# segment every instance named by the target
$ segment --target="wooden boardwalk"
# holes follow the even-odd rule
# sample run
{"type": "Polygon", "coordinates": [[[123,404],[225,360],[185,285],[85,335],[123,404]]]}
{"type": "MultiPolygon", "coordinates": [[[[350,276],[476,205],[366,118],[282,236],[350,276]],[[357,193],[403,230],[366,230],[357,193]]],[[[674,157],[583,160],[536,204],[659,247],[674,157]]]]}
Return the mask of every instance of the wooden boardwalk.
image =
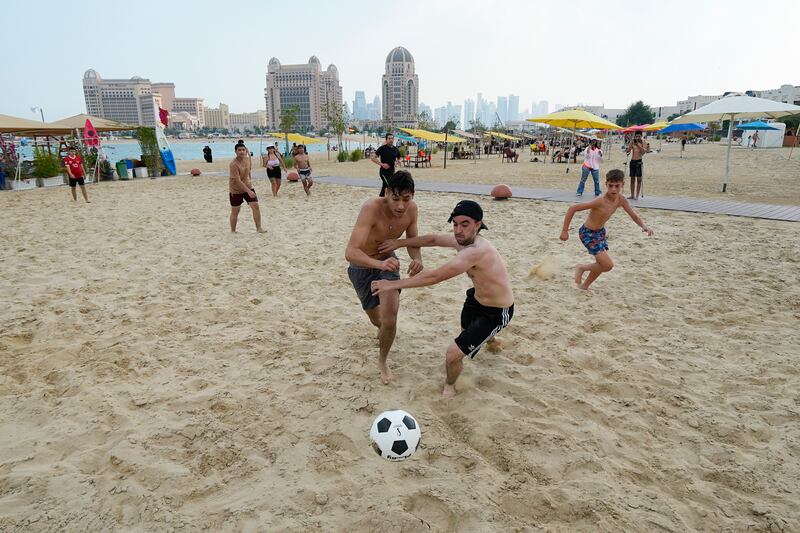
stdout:
{"type": "MultiPolygon", "coordinates": [[[[634,207],[676,211],[717,214],[796,222],[800,221],[800,206],[781,205],[735,202],[706,199],[659,197],[649,195],[631,203],[634,207]]],[[[521,198],[572,203],[591,199],[591,191],[580,199],[574,193],[562,190],[529,188],[516,186],[513,189],[514,198],[521,198]]],[[[492,186],[488,185],[455,183],[415,180],[415,186],[417,190],[425,191],[469,194],[489,196],[492,186]]],[[[331,176],[314,177],[317,182],[363,187],[379,188],[378,178],[354,178],[331,176]]]]}

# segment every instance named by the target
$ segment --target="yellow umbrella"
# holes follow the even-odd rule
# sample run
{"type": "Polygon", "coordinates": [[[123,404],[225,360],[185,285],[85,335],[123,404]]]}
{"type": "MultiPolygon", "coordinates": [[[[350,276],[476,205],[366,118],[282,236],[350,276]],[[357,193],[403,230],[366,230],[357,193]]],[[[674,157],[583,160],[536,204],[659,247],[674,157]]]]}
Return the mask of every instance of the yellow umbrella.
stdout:
{"type": "Polygon", "coordinates": [[[585,129],[583,128],[617,130],[622,129],[620,126],[593,114],[582,109],[571,109],[554,112],[544,116],[526,119],[529,121],[543,123],[555,126],[572,129],[585,129]]]}
{"type": "Polygon", "coordinates": [[[325,140],[316,138],[308,137],[300,134],[292,133],[275,132],[271,132],[266,134],[267,136],[282,139],[286,139],[294,143],[303,144],[309,144],[320,143],[325,142],[325,140]]]}
{"type": "Polygon", "coordinates": [[[493,136],[502,139],[518,141],[520,140],[519,138],[502,133],[498,132],[491,131],[488,131],[484,132],[484,137],[488,137],[493,136]]]}
{"type": "Polygon", "coordinates": [[[664,121],[660,121],[653,124],[649,125],[642,129],[645,131],[658,131],[668,126],[668,122],[664,121]]]}
{"type": "Polygon", "coordinates": [[[449,133],[445,139],[445,134],[425,130],[405,128],[397,128],[403,131],[414,137],[434,142],[438,142],[459,143],[466,142],[466,140],[455,135],[449,135],[449,133]]]}

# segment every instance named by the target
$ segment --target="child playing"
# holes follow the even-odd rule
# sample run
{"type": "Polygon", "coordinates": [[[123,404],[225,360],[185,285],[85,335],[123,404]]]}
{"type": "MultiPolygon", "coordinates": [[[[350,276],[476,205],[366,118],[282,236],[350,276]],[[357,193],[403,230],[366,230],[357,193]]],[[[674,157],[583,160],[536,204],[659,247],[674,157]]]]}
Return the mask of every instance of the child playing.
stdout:
{"type": "Polygon", "coordinates": [[[643,221],[634,210],[621,192],[624,181],[624,173],[617,168],[608,172],[606,176],[606,193],[591,201],[570,206],[565,217],[560,238],[563,242],[567,240],[570,222],[576,212],[589,209],[590,211],[585,223],[579,230],[580,239],[590,254],[595,255],[595,263],[577,265],[575,269],[575,282],[582,289],[587,290],[601,273],[610,271],[613,267],[613,263],[607,252],[608,246],[606,239],[606,231],[604,225],[620,206],[627,212],[633,221],[637,223],[648,236],[653,236],[653,230],[645,225],[643,221]],[[589,272],[586,280],[582,282],[584,272],[589,272]]]}

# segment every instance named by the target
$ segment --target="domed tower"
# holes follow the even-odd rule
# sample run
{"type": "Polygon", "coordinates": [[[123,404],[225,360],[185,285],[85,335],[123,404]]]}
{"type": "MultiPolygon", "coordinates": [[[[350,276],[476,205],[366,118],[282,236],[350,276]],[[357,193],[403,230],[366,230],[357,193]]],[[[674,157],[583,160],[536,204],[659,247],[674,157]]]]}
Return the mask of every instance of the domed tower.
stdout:
{"type": "Polygon", "coordinates": [[[415,127],[419,97],[418,77],[415,73],[414,59],[410,52],[403,47],[396,47],[387,54],[385,65],[385,73],[382,77],[383,120],[394,126],[409,127],[415,127]]]}

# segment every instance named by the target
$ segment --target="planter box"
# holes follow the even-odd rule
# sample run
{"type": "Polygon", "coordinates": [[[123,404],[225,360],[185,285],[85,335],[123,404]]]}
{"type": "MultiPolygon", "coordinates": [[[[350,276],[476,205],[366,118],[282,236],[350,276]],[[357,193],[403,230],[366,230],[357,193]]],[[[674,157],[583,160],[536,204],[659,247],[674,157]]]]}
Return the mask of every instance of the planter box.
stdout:
{"type": "Polygon", "coordinates": [[[148,177],[148,168],[146,167],[138,167],[134,169],[136,179],[137,178],[144,178],[148,177]]]}
{"type": "Polygon", "coordinates": [[[43,187],[51,187],[64,185],[65,183],[63,175],[58,175],[58,176],[47,178],[42,178],[41,181],[43,187]]]}
{"type": "Polygon", "coordinates": [[[11,180],[11,186],[12,190],[30,190],[36,188],[36,179],[30,179],[28,180],[11,180]]]}

